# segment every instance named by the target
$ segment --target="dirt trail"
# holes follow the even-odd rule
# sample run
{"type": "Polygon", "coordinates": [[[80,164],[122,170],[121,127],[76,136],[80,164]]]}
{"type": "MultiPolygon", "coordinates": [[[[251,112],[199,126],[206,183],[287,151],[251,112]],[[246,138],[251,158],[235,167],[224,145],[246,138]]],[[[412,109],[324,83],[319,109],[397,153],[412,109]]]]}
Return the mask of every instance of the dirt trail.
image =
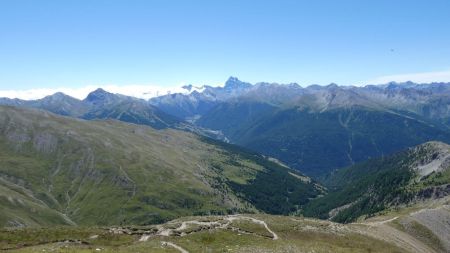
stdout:
{"type": "MultiPolygon", "coordinates": [[[[270,229],[265,221],[257,219],[250,217],[238,215],[232,215],[228,216],[224,216],[222,220],[208,222],[204,222],[197,220],[183,221],[179,227],[175,228],[166,228],[162,225],[158,226],[158,230],[155,235],[164,236],[170,236],[174,234],[174,232],[178,232],[181,237],[187,235],[181,231],[187,229],[191,225],[198,225],[207,227],[209,229],[226,229],[231,226],[233,221],[238,220],[247,220],[252,222],[263,226],[272,236],[272,240],[278,240],[279,236],[275,232],[270,229]]],[[[143,234],[139,241],[147,241],[152,235],[147,234],[143,234]]]]}
{"type": "Polygon", "coordinates": [[[272,236],[273,240],[278,240],[279,238],[277,234],[270,229],[265,221],[257,219],[251,217],[239,216],[229,216],[225,219],[228,220],[231,222],[234,220],[241,219],[248,220],[258,224],[263,225],[268,232],[273,235],[272,236]]]}
{"type": "Polygon", "coordinates": [[[144,235],[143,234],[139,240],[141,242],[147,241],[151,236],[152,235],[145,234],[144,235]]]}
{"type": "Polygon", "coordinates": [[[350,223],[352,224],[356,224],[370,226],[377,226],[385,224],[393,221],[399,218],[398,217],[397,215],[396,217],[394,217],[390,219],[379,221],[366,222],[360,223],[350,223]]]}
{"type": "Polygon", "coordinates": [[[162,241],[162,245],[165,246],[169,246],[174,248],[178,250],[182,253],[189,253],[188,251],[177,245],[171,242],[162,241]]]}
{"type": "Polygon", "coordinates": [[[357,232],[369,236],[395,244],[400,247],[412,252],[421,253],[425,253],[436,252],[426,245],[410,235],[393,227],[388,224],[399,217],[394,217],[387,220],[362,223],[352,223],[357,232]]]}

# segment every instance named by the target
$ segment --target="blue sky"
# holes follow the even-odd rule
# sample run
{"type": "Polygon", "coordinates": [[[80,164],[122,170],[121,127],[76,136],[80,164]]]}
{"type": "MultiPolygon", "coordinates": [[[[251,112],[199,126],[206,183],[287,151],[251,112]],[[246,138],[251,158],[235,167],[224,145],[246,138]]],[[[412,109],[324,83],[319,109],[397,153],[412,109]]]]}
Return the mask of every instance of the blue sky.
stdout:
{"type": "Polygon", "coordinates": [[[326,1],[258,1],[234,0],[222,1],[126,0],[120,1],[82,0],[46,1],[0,0],[0,90],[53,89],[60,87],[73,88],[108,85],[124,86],[131,85],[153,85],[161,87],[173,87],[188,83],[213,85],[222,83],[231,75],[250,82],[264,81],[285,83],[296,82],[302,85],[335,83],[342,84],[357,84],[409,77],[427,80],[450,78],[450,1],[445,0],[419,1],[412,0],[383,1],[332,0],[326,1]]]}

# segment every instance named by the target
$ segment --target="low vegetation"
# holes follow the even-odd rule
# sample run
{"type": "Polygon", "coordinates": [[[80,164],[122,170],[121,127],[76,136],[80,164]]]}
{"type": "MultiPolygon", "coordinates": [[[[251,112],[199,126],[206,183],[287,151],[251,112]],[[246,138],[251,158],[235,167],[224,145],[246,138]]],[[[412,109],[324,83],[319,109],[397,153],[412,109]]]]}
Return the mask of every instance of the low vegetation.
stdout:
{"type": "MultiPolygon", "coordinates": [[[[308,252],[407,252],[391,242],[378,239],[359,233],[356,228],[348,227],[341,227],[337,230],[331,228],[337,226],[333,223],[279,216],[259,215],[251,215],[254,219],[266,221],[268,228],[279,236],[276,241],[264,226],[252,222],[248,220],[234,220],[228,228],[215,228],[199,230],[183,235],[177,234],[165,236],[161,235],[153,235],[142,241],[142,230],[151,230],[151,226],[133,228],[127,232],[114,232],[105,228],[89,228],[85,227],[73,228],[17,229],[12,232],[8,230],[0,231],[1,249],[10,249],[10,252],[46,252],[50,251],[65,252],[180,252],[172,246],[174,245],[188,252],[308,252]]],[[[216,217],[193,217],[172,221],[161,226],[176,228],[182,221],[202,219],[204,221],[210,219],[214,221],[221,221],[227,217],[214,216],[216,217]]]]}

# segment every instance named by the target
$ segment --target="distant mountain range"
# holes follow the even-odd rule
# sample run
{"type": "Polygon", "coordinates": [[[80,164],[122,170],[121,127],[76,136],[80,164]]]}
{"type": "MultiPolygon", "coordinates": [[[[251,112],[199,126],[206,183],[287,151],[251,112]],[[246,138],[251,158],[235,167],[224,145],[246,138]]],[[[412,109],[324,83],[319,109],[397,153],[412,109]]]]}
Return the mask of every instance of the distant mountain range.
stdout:
{"type": "Polygon", "coordinates": [[[430,140],[450,141],[450,83],[415,84],[411,82],[401,83],[391,83],[384,85],[370,85],[363,87],[330,85],[326,86],[312,85],[305,88],[295,84],[258,83],[254,85],[240,81],[233,77],[226,82],[224,87],[215,87],[205,86],[203,92],[196,92],[189,94],[174,94],[151,99],[152,104],[169,113],[174,113],[189,120],[198,126],[220,131],[232,142],[277,158],[291,166],[311,176],[319,178],[334,170],[373,157],[380,157],[430,140]]]}
{"type": "Polygon", "coordinates": [[[292,106],[303,107],[317,111],[329,110],[335,108],[349,107],[357,105],[373,108],[399,110],[414,113],[429,118],[441,120],[445,122],[450,118],[449,100],[450,96],[450,83],[417,84],[412,82],[400,83],[393,82],[383,85],[369,85],[361,87],[351,86],[339,86],[333,83],[327,86],[311,85],[307,87],[302,87],[295,83],[289,84],[267,83],[262,82],[254,84],[243,82],[234,77],[230,77],[225,83],[224,87],[214,87],[206,85],[198,88],[189,94],[176,93],[149,99],[150,103],[180,118],[189,118],[202,116],[214,106],[226,101],[235,102],[242,99],[270,104],[276,106],[292,106]],[[205,106],[206,102],[210,106],[205,106]]]}
{"type": "Polygon", "coordinates": [[[220,132],[203,129],[167,113],[160,109],[152,105],[145,100],[119,94],[114,94],[99,88],[89,94],[83,101],[59,92],[37,100],[27,100],[4,98],[0,98],[0,105],[8,105],[22,107],[41,109],[49,111],[60,115],[73,117],[90,120],[95,119],[115,119],[126,122],[151,126],[152,128],[159,129],[170,128],[184,130],[217,139],[224,140],[220,132]]]}
{"type": "Polygon", "coordinates": [[[313,85],[305,87],[295,84],[259,83],[253,85],[231,76],[222,87],[188,85],[184,87],[189,93],[176,93],[153,98],[148,101],[117,94],[112,94],[100,89],[93,92],[83,101],[58,93],[38,100],[30,101],[2,98],[0,104],[44,109],[58,114],[86,119],[106,119],[111,118],[133,123],[147,125],[157,129],[170,128],[189,131],[221,140],[225,140],[278,159],[290,166],[310,176],[320,179],[332,171],[371,158],[385,156],[412,146],[434,140],[450,142],[450,83],[415,84],[411,82],[380,85],[370,85],[362,87],[330,85],[326,86],[313,85]]]}
{"type": "Polygon", "coordinates": [[[97,89],[89,94],[84,100],[79,100],[62,93],[58,93],[36,100],[25,100],[4,98],[0,99],[0,104],[43,109],[61,115],[81,118],[86,119],[99,119],[112,118],[124,121],[148,125],[154,128],[159,129],[174,127],[183,121],[172,116],[149,104],[144,100],[118,94],[113,94],[101,89],[97,89]]]}

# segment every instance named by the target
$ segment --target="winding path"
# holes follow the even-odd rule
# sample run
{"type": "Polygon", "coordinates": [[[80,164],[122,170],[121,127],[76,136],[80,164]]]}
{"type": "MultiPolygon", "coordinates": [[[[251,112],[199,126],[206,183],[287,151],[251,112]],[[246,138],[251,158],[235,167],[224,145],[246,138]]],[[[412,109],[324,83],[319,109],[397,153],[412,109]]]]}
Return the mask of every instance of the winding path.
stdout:
{"type": "Polygon", "coordinates": [[[251,217],[239,216],[229,216],[224,219],[227,220],[228,220],[230,224],[233,220],[243,219],[244,220],[248,220],[258,224],[263,225],[270,234],[272,234],[273,241],[274,240],[278,240],[279,238],[277,234],[270,229],[265,221],[257,219],[251,217]]]}
{"type": "MultiPolygon", "coordinates": [[[[226,221],[225,223],[217,221],[205,222],[199,221],[197,220],[183,221],[179,227],[175,228],[164,228],[162,225],[158,227],[158,232],[157,230],[156,235],[161,236],[171,236],[175,231],[178,232],[185,230],[189,226],[187,225],[191,224],[210,227],[208,229],[217,229],[215,228],[223,229],[227,229],[231,225],[233,221],[238,220],[246,220],[263,226],[272,236],[272,240],[278,240],[279,236],[272,230],[269,227],[265,221],[250,217],[238,215],[231,215],[223,218],[221,221],[226,221]]],[[[147,241],[152,235],[144,234],[138,241],[147,241]]],[[[183,233],[179,236],[186,236],[183,233]]]]}
{"type": "Polygon", "coordinates": [[[168,246],[172,247],[176,249],[182,253],[189,253],[188,251],[177,245],[171,242],[161,241],[163,242],[161,242],[163,246],[168,246]]]}

